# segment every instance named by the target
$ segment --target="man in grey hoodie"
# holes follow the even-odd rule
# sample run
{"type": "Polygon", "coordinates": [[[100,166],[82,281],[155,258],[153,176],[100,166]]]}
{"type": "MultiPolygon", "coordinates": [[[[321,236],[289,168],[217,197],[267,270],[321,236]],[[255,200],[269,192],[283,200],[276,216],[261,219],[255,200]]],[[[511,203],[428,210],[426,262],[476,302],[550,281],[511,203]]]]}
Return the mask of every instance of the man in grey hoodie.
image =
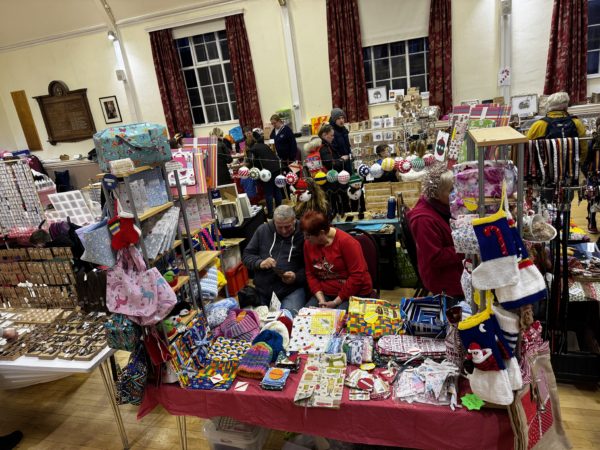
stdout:
{"type": "Polygon", "coordinates": [[[243,254],[243,261],[247,268],[254,272],[254,284],[263,304],[269,305],[273,292],[277,295],[283,309],[288,309],[294,316],[306,303],[305,287],[306,283],[303,252],[304,236],[295,217],[294,209],[287,205],[281,205],[274,210],[273,222],[262,224],[257,230],[246,247],[243,254]]]}

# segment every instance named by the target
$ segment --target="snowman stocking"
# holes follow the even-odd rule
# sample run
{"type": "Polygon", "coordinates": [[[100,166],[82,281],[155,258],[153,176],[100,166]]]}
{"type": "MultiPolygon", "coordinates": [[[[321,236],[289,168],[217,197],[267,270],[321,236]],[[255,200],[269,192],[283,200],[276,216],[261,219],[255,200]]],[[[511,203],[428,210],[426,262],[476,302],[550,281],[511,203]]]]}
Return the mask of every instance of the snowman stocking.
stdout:
{"type": "MultiPolygon", "coordinates": [[[[499,326],[499,330],[503,337],[508,349],[503,349],[509,358],[504,360],[507,370],[512,390],[518,390],[522,388],[523,382],[519,365],[517,360],[514,355],[520,331],[519,324],[519,319],[518,315],[512,313],[499,306],[493,306],[493,310],[499,326]]],[[[502,342],[498,343],[503,346],[502,342]]]]}

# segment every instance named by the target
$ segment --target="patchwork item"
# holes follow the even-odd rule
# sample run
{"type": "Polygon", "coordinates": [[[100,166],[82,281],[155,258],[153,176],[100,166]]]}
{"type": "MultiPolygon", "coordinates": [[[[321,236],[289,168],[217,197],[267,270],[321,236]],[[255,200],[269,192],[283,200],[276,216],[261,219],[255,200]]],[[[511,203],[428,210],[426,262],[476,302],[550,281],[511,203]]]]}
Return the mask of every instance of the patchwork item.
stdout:
{"type": "Polygon", "coordinates": [[[189,387],[192,379],[199,373],[200,369],[207,364],[210,342],[205,320],[202,316],[196,315],[193,319],[188,322],[184,332],[178,334],[174,340],[170,343],[168,348],[171,355],[170,363],[178,378],[181,387],[189,387]]]}
{"type": "Polygon", "coordinates": [[[121,314],[114,314],[108,318],[104,325],[107,343],[110,348],[132,352],[139,341],[141,336],[141,328],[134,323],[125,316],[121,314]]]}
{"type": "Polygon", "coordinates": [[[350,298],[348,314],[347,331],[352,334],[360,334],[369,335],[376,339],[384,335],[395,334],[401,330],[401,323],[400,307],[383,300],[354,297],[350,298]]]}
{"type": "Polygon", "coordinates": [[[116,400],[119,405],[129,404],[138,406],[141,404],[147,379],[147,361],[144,346],[140,340],[131,354],[128,363],[123,369],[119,375],[115,385],[116,396],[116,400]]]}
{"type": "Polygon", "coordinates": [[[377,349],[380,354],[394,357],[402,361],[407,360],[417,355],[434,359],[443,359],[446,355],[446,347],[444,339],[435,339],[424,337],[405,335],[391,335],[383,336],[377,343],[377,349]]]}
{"type": "Polygon", "coordinates": [[[415,368],[410,368],[402,372],[399,377],[394,389],[394,399],[401,400],[410,403],[417,402],[438,405],[449,405],[453,410],[457,404],[457,388],[456,383],[459,373],[458,368],[448,361],[437,363],[430,359],[426,359],[423,364],[415,368]]]}
{"type": "Polygon", "coordinates": [[[339,409],[342,399],[344,381],[346,369],[346,357],[344,353],[334,354],[311,355],[307,360],[302,377],[298,386],[294,399],[294,403],[299,406],[308,407],[318,407],[339,409]]]}
{"type": "Polygon", "coordinates": [[[445,314],[446,308],[446,296],[442,295],[435,296],[408,298],[402,298],[400,306],[405,328],[407,333],[418,336],[441,337],[443,336],[447,322],[445,314]]]}

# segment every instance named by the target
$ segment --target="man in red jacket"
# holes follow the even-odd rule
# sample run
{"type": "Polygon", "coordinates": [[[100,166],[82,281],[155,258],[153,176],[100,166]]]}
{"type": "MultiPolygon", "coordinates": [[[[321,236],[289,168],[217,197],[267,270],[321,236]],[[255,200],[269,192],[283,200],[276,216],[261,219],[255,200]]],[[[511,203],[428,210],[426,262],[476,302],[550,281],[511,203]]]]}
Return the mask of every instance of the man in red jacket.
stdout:
{"type": "Polygon", "coordinates": [[[443,163],[431,168],[423,182],[422,195],[416,205],[408,214],[409,226],[415,242],[417,251],[418,269],[424,287],[434,294],[444,293],[455,298],[460,298],[464,297],[460,281],[463,269],[462,261],[463,255],[456,253],[451,234],[450,221],[449,195],[453,188],[454,176],[443,163]]]}
{"type": "Polygon", "coordinates": [[[301,218],[300,225],[305,234],[304,251],[306,277],[313,296],[306,305],[328,308],[348,309],[350,296],[371,296],[373,290],[372,282],[360,244],[353,237],[341,230],[331,227],[325,215],[316,211],[309,211],[301,218]]]}

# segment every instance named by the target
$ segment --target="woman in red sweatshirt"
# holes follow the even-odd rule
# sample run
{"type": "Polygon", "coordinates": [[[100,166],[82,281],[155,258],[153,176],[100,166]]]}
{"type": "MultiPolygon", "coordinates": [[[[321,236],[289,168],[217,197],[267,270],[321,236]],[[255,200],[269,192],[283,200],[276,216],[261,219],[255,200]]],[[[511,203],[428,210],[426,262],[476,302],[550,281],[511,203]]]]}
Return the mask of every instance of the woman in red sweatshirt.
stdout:
{"type": "Polygon", "coordinates": [[[452,172],[447,170],[445,164],[440,164],[431,168],[423,181],[422,195],[416,205],[408,214],[409,226],[416,245],[418,265],[418,271],[425,288],[434,294],[440,294],[444,292],[455,299],[464,297],[460,281],[463,269],[462,261],[463,255],[456,253],[451,234],[450,221],[449,195],[453,188],[454,179],[452,172]]]}
{"type": "Polygon", "coordinates": [[[373,290],[372,282],[360,244],[353,237],[341,230],[331,227],[325,215],[316,211],[309,211],[301,217],[300,225],[305,234],[304,249],[305,267],[308,284],[313,296],[306,305],[328,308],[348,309],[349,297],[354,296],[370,296],[373,290]]]}

